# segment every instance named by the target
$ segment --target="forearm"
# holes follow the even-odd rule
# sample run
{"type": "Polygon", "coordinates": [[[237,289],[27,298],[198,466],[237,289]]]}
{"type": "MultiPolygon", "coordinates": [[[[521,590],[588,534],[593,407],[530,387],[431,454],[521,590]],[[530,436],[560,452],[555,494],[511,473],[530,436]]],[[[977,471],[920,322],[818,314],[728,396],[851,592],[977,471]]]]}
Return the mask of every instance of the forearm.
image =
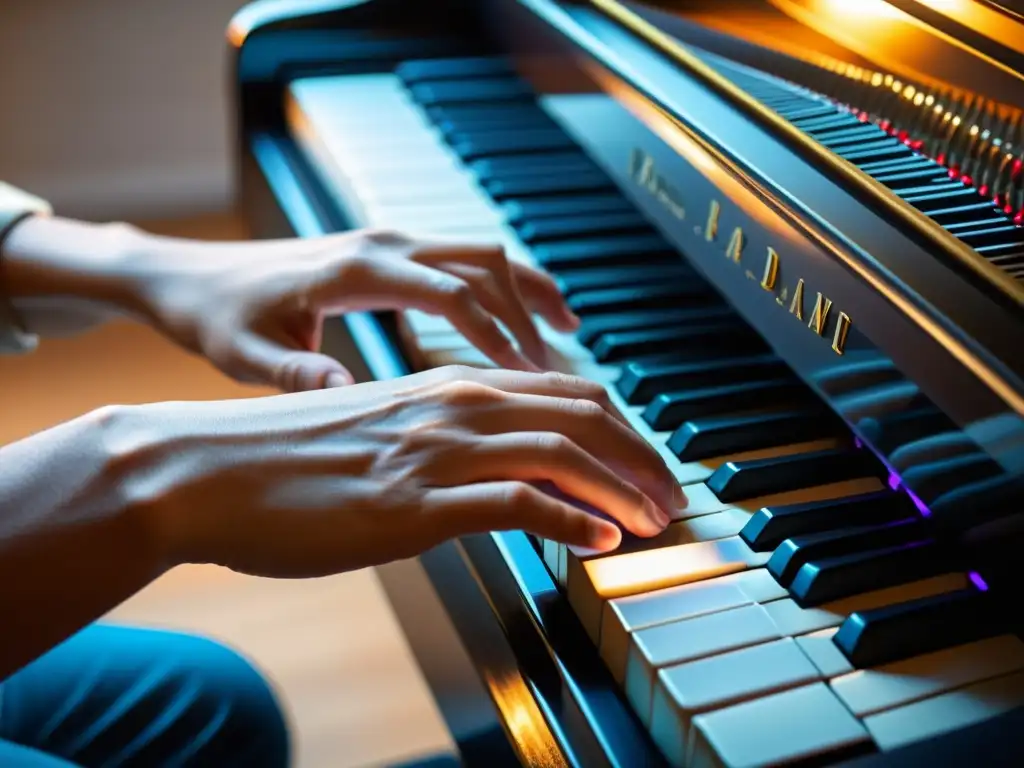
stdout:
{"type": "Polygon", "coordinates": [[[4,628],[0,651],[0,680],[101,616],[158,576],[163,568],[154,528],[144,512],[131,504],[116,463],[103,447],[109,412],[97,412],[0,449],[0,623],[4,628]]]}
{"type": "Polygon", "coordinates": [[[5,240],[0,258],[0,286],[31,333],[45,335],[77,332],[117,315],[131,315],[145,318],[147,311],[144,290],[152,270],[158,268],[149,236],[133,228],[122,225],[98,225],[52,217],[31,217],[17,224],[5,240]]]}

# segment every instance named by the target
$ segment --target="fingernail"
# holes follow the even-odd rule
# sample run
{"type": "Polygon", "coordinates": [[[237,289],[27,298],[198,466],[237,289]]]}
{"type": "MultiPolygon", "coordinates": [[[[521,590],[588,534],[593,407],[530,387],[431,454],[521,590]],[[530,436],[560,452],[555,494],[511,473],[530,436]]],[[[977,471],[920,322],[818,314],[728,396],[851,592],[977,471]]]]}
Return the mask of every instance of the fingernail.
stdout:
{"type": "Polygon", "coordinates": [[[680,485],[673,484],[673,506],[678,512],[686,509],[688,505],[688,498],[680,485]]]}
{"type": "Polygon", "coordinates": [[[330,372],[325,379],[325,388],[332,388],[348,386],[352,381],[345,375],[339,372],[330,372]]]}
{"type": "Polygon", "coordinates": [[[644,503],[645,511],[649,519],[659,527],[659,531],[665,528],[670,522],[670,518],[661,508],[648,498],[645,498],[644,503]]]}
{"type": "Polygon", "coordinates": [[[621,532],[617,526],[611,525],[601,525],[593,528],[590,538],[595,553],[601,553],[613,550],[619,546],[622,537],[621,532]]]}

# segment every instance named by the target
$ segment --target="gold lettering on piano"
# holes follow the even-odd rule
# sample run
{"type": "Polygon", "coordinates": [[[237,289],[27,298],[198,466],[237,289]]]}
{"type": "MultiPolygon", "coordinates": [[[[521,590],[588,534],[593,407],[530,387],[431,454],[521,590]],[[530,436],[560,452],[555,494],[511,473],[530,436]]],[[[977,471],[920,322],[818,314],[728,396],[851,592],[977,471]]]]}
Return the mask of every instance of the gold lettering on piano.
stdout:
{"type": "Polygon", "coordinates": [[[804,281],[801,277],[798,281],[793,294],[789,309],[790,314],[793,314],[799,320],[803,321],[803,307],[804,281]]]}
{"type": "Polygon", "coordinates": [[[779,257],[775,249],[769,246],[767,249],[767,254],[762,279],[760,284],[763,289],[767,291],[773,291],[778,277],[779,257]]]}
{"type": "Polygon", "coordinates": [[[707,220],[705,227],[705,239],[709,242],[713,241],[717,237],[718,227],[718,222],[721,209],[719,202],[711,199],[707,220]]]}
{"type": "Polygon", "coordinates": [[[637,149],[631,154],[630,167],[631,175],[638,184],[657,199],[676,218],[681,220],[685,218],[685,208],[682,197],[668,181],[658,172],[653,158],[641,150],[637,149]]]}
{"type": "Polygon", "coordinates": [[[840,312],[838,318],[833,338],[832,347],[833,351],[839,355],[843,355],[845,350],[848,334],[852,323],[850,317],[844,312],[840,312]]]}
{"type": "Polygon", "coordinates": [[[812,314],[808,327],[815,331],[819,336],[823,336],[825,329],[829,312],[833,302],[818,291],[812,314]]]}
{"type": "Polygon", "coordinates": [[[736,226],[732,233],[726,250],[726,254],[729,259],[738,265],[741,260],[742,251],[745,244],[745,238],[741,227],[736,226]]]}
{"type": "MultiPolygon", "coordinates": [[[[780,278],[783,273],[782,257],[774,247],[769,245],[766,250],[759,286],[773,296],[776,303],[821,338],[826,338],[830,331],[830,318],[835,317],[835,324],[831,331],[831,348],[835,354],[843,355],[852,326],[851,318],[843,311],[832,312],[833,302],[813,286],[805,287],[805,280],[801,277],[787,287],[780,278]],[[814,291],[816,299],[806,324],[804,314],[804,290],[814,291]]],[[[629,155],[629,177],[643,190],[648,193],[674,217],[681,220],[685,218],[684,197],[659,169],[653,157],[644,150],[636,148],[629,155]]],[[[729,221],[731,211],[717,199],[710,199],[703,231],[698,225],[694,227],[690,236],[702,237],[707,243],[716,242],[720,227],[731,227],[730,235],[723,253],[729,262],[741,267],[741,273],[752,281],[758,281],[756,271],[741,263],[747,240],[742,227],[729,221]]],[[[722,254],[719,245],[713,250],[722,254]]]]}

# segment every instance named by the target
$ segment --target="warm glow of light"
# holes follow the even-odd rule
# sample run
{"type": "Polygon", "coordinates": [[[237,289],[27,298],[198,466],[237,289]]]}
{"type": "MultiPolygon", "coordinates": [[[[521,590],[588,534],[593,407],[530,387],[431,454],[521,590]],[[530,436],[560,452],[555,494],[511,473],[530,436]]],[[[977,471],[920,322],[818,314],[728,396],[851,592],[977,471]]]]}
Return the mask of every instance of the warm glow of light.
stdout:
{"type": "Polygon", "coordinates": [[[821,0],[821,5],[826,10],[834,14],[862,18],[866,17],[889,18],[898,17],[899,11],[883,0],[821,0]]]}
{"type": "Polygon", "coordinates": [[[494,702],[502,717],[504,723],[512,737],[516,750],[528,765],[544,768],[562,768],[567,765],[552,737],[542,714],[526,685],[520,677],[510,677],[499,679],[485,670],[485,680],[494,702]]]}
{"type": "Polygon", "coordinates": [[[748,561],[754,555],[740,538],[734,538],[668,547],[587,561],[583,564],[589,579],[598,595],[607,599],[626,596],[684,584],[746,570],[749,566],[748,561]]]}

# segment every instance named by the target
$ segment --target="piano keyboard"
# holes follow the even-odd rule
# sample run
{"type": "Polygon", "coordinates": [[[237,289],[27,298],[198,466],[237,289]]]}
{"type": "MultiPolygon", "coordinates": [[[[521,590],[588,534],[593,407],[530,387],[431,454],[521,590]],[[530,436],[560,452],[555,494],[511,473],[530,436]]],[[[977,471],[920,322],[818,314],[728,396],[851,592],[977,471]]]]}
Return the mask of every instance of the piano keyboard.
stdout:
{"type": "MultiPolygon", "coordinates": [[[[575,146],[500,59],[408,61],[389,74],[304,79],[290,86],[288,113],[295,135],[341,206],[358,226],[384,227],[455,242],[501,242],[511,258],[542,266],[554,276],[583,325],[573,335],[540,325],[556,369],[603,383],[625,418],[659,451],[690,500],[663,534],[647,540],[625,535],[621,549],[599,557],[543,540],[534,543],[638,718],[673,766],[758,766],[834,760],[872,750],[888,750],[990,718],[1024,704],[1024,643],[1011,632],[979,577],[951,561],[908,496],[889,488],[886,471],[759,340],[722,299],[641,216],[601,170],[575,146]]],[[[445,320],[410,311],[403,319],[403,336],[418,367],[491,365],[445,320]]]]}

